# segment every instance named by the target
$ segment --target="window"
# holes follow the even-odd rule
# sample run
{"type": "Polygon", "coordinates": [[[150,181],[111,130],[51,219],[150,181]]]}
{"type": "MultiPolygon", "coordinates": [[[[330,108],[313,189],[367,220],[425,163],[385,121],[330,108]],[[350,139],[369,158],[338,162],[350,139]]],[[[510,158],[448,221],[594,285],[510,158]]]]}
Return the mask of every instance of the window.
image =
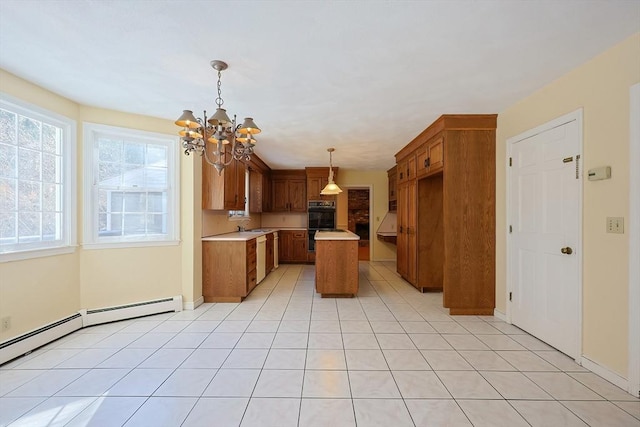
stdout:
{"type": "Polygon", "coordinates": [[[73,252],[75,243],[75,210],[71,195],[75,193],[74,170],[75,156],[75,121],[3,94],[0,100],[0,261],[6,261],[73,252]]]}
{"type": "Polygon", "coordinates": [[[176,154],[177,144],[174,138],[160,134],[86,123],[84,127],[85,161],[85,237],[85,246],[90,247],[154,245],[172,243],[177,243],[179,226],[178,161],[176,154]]]}

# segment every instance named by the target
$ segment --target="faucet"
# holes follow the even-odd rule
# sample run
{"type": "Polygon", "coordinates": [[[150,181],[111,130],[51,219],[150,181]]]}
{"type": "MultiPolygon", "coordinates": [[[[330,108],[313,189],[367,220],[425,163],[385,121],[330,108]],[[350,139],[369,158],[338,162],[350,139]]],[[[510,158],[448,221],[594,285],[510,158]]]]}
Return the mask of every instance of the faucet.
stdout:
{"type": "Polygon", "coordinates": [[[244,232],[245,230],[245,229],[244,225],[241,225],[236,228],[238,228],[238,232],[244,232]]]}

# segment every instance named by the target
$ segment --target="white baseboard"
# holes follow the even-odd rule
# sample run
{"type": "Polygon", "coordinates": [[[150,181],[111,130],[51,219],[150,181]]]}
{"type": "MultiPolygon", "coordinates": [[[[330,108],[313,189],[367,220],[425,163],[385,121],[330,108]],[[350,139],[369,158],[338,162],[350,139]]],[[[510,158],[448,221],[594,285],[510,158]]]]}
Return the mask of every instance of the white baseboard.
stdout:
{"type": "Polygon", "coordinates": [[[627,379],[612,371],[608,368],[601,365],[591,360],[583,355],[581,358],[581,363],[583,367],[587,369],[608,381],[626,391],[628,391],[629,384],[627,379]]]}
{"type": "Polygon", "coordinates": [[[0,343],[0,365],[73,332],[88,326],[167,312],[180,312],[183,308],[182,295],[172,297],[156,300],[133,303],[118,306],[95,309],[82,309],[77,313],[14,337],[0,343]]]}
{"type": "Polygon", "coordinates": [[[83,327],[149,315],[172,311],[177,312],[182,311],[182,295],[156,300],[127,304],[119,306],[109,307],[96,309],[80,310],[83,317],[83,327]]]}
{"type": "Polygon", "coordinates": [[[507,322],[506,315],[506,314],[494,308],[494,317],[495,317],[500,320],[507,322]]]}
{"type": "Polygon", "coordinates": [[[0,365],[14,359],[64,336],[82,328],[83,326],[83,319],[81,314],[77,313],[70,316],[48,324],[15,337],[0,343],[0,365]]]}
{"type": "Polygon", "coordinates": [[[193,310],[205,302],[203,296],[200,296],[199,298],[192,302],[184,302],[183,305],[183,309],[186,310],[193,310]]]}

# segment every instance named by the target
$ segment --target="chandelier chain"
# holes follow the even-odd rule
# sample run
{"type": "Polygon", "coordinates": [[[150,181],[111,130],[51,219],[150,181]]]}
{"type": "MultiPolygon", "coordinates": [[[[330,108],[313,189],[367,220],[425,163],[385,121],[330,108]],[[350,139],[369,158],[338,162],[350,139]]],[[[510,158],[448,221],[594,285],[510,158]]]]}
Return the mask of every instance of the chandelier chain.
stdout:
{"type": "Polygon", "coordinates": [[[217,95],[218,95],[215,101],[219,109],[223,104],[224,102],[222,98],[221,97],[221,72],[222,71],[218,70],[217,90],[217,95]]]}

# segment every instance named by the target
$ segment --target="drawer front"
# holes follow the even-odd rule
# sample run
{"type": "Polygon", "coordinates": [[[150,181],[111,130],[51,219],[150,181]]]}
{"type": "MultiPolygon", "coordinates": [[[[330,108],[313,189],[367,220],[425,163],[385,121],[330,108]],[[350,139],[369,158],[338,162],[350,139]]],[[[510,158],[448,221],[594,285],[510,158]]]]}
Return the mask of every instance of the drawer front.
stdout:
{"type": "Polygon", "coordinates": [[[307,232],[303,231],[294,231],[293,234],[293,238],[306,238],[307,234],[307,232]]]}
{"type": "Polygon", "coordinates": [[[248,255],[247,258],[247,262],[246,271],[249,272],[256,269],[257,263],[257,258],[255,253],[252,255],[248,255]]]}
{"type": "Polygon", "coordinates": [[[252,240],[247,241],[246,248],[246,252],[247,258],[250,258],[251,256],[255,256],[256,252],[256,239],[252,239],[252,240]]]}
{"type": "Polygon", "coordinates": [[[257,282],[257,272],[255,268],[253,270],[248,272],[247,277],[247,293],[249,292],[256,286],[257,282]]]}

